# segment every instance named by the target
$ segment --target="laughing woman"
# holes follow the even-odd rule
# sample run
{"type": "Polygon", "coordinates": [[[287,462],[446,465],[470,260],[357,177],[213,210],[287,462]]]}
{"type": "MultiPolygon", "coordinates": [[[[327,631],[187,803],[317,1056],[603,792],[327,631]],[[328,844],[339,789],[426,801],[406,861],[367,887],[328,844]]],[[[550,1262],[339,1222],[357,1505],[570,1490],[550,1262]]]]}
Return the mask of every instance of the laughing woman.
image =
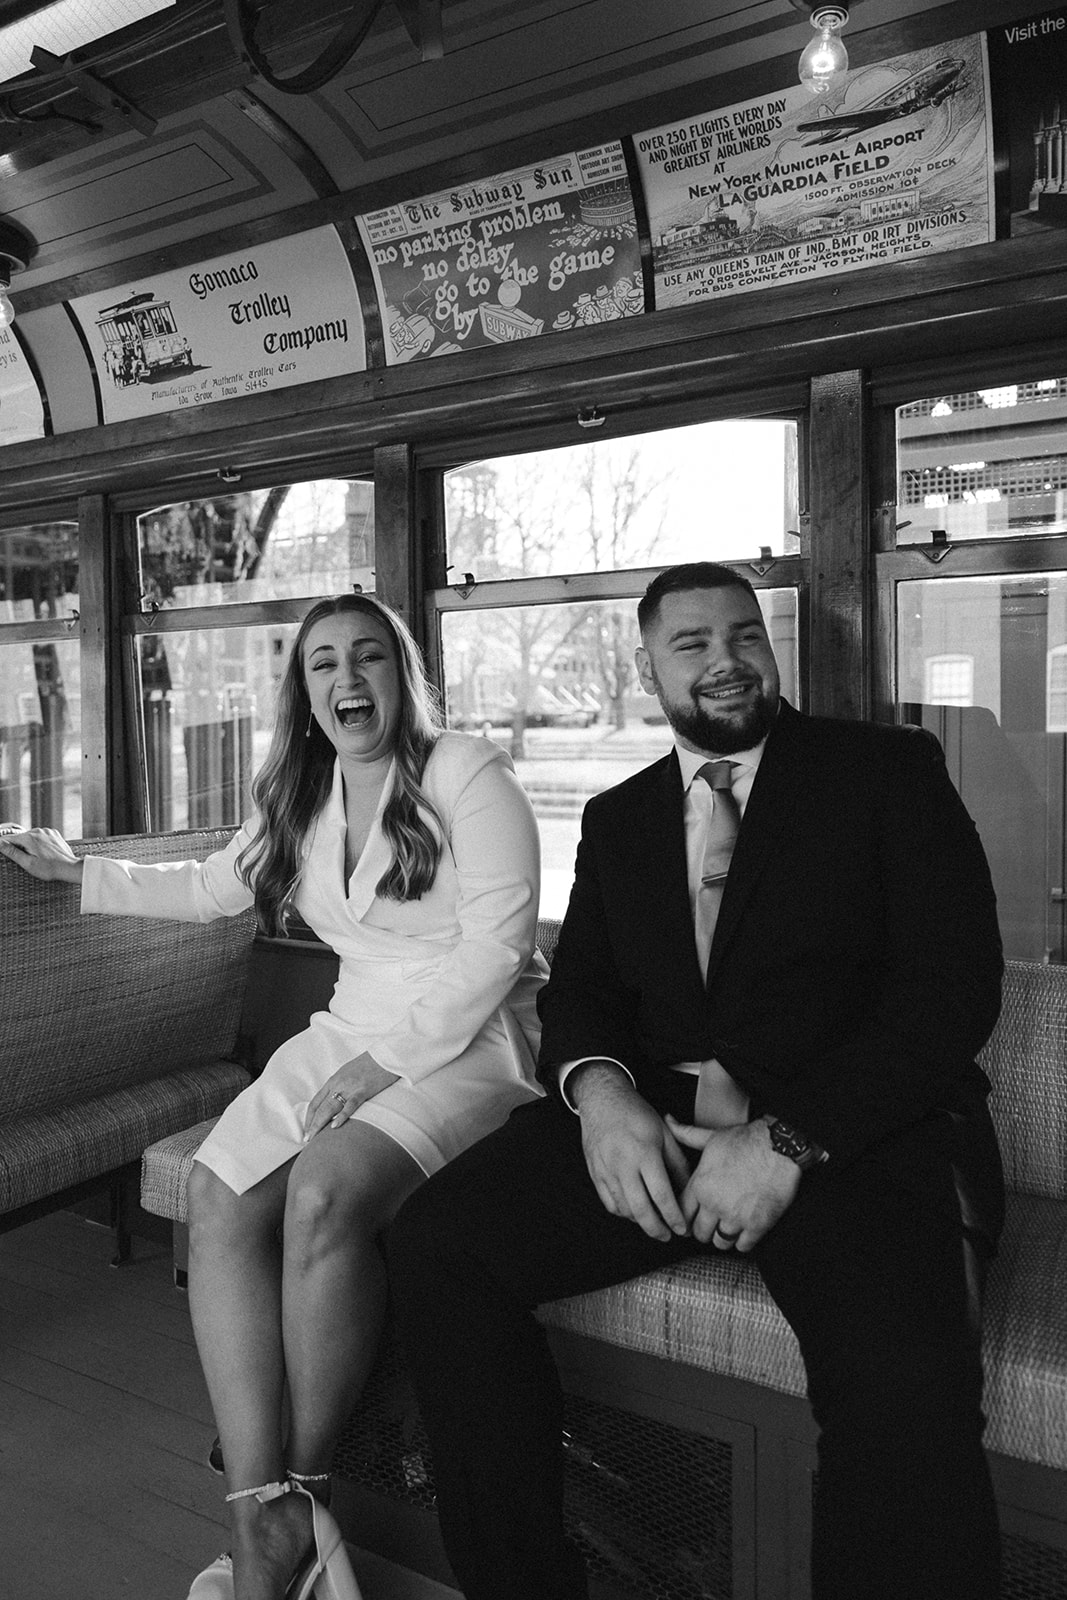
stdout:
{"type": "Polygon", "coordinates": [[[548,970],[534,947],[539,869],[537,826],[507,756],[486,739],[440,731],[415,643],[397,615],[369,596],[351,595],[314,605],[300,628],[283,682],[271,751],[254,787],[258,816],[208,861],[142,867],[96,857],[79,859],[52,830],[33,830],[0,840],[0,851],[39,878],[81,881],[83,911],[207,920],[255,906],[263,932],[280,934],[293,907],[341,960],[331,1007],[275,1053],[260,1078],[229,1107],[198,1151],[189,1188],[189,1305],[223,1448],[231,1512],[232,1558],[221,1558],[195,1579],[190,1600],[323,1600],[349,1600],[358,1593],[324,1502],[334,1442],[370,1370],[383,1318],[386,1279],[376,1237],[422,1179],[502,1122],[515,1105],[537,1094],[535,995],[548,970]],[[289,1424],[280,1425],[287,1390],[289,1424]]]}

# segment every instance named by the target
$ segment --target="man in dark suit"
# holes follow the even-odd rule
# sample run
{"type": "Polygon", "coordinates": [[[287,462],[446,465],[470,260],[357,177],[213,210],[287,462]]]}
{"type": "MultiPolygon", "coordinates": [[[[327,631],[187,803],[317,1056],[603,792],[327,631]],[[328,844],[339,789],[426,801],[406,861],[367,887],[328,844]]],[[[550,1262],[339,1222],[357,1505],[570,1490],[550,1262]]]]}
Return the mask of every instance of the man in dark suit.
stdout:
{"type": "Polygon", "coordinates": [[[440,1173],[410,1199],[393,1230],[390,1255],[400,1328],[436,1460],[441,1531],[468,1600],[578,1600],[587,1593],[579,1559],[562,1534],[561,1396],[534,1307],[710,1250],[748,1251],[800,1342],[821,1443],[811,1569],[814,1600],[995,1600],[999,1586],[996,1514],[982,1444],[978,1290],[1001,1223],[1003,1184],[976,1056],[997,1018],[1002,960],[989,872],[975,830],[947,776],[938,742],[920,730],[807,718],[780,700],[777,670],[753,589],[729,569],[700,562],[662,572],[641,600],[638,671],[675,730],[674,753],[587,804],[573,890],[542,1006],[540,1074],[548,1093],[440,1173]]]}

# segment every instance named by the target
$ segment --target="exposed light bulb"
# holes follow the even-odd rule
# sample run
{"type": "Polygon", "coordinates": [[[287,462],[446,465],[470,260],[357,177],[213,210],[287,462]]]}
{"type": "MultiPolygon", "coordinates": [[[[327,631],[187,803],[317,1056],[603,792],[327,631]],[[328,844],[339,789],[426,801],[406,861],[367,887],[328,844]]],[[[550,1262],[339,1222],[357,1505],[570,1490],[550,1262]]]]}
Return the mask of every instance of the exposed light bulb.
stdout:
{"type": "Polygon", "coordinates": [[[0,288],[0,329],[9,327],[15,322],[15,309],[5,290],[0,288]]]}
{"type": "Polygon", "coordinates": [[[815,8],[811,18],[812,26],[819,30],[817,37],[811,40],[802,53],[799,62],[799,78],[811,94],[822,95],[838,82],[848,68],[848,53],[839,35],[848,20],[848,10],[839,6],[825,6],[815,8]]]}

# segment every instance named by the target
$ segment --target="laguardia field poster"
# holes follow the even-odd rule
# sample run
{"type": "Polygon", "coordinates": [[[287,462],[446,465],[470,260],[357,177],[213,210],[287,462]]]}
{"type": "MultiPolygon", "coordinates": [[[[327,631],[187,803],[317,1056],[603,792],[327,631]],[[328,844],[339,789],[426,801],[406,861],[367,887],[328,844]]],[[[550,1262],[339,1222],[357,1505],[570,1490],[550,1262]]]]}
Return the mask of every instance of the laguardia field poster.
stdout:
{"type": "Polygon", "coordinates": [[[912,258],[991,240],[994,228],[988,76],[984,37],[974,35],[848,72],[841,88],[816,101],[800,83],[776,94],[652,130],[635,138],[652,235],[656,307],[660,308],[912,258]]]}

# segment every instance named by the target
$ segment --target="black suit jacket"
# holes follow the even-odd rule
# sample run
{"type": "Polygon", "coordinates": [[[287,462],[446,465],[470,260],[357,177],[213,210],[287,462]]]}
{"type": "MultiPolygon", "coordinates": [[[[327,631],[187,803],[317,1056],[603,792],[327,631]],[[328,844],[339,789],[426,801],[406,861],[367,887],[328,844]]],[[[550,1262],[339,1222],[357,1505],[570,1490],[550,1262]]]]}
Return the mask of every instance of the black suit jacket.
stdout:
{"type": "Polygon", "coordinates": [[[980,1109],[989,1085],[974,1060],[999,1014],[1002,956],[990,873],[975,829],[949,779],[938,741],[920,729],[810,718],[783,703],[753,783],[725,888],[705,982],[696,957],[687,882],[681,773],[674,753],[587,804],[573,890],[540,1009],[543,1027],[539,1074],[553,1089],[560,1063],[593,1054],[624,1062],[642,1090],[674,1062],[716,1057],[752,1096],[755,1106],[797,1124],[843,1164],[939,1109],[966,1114],[980,1109]]]}

